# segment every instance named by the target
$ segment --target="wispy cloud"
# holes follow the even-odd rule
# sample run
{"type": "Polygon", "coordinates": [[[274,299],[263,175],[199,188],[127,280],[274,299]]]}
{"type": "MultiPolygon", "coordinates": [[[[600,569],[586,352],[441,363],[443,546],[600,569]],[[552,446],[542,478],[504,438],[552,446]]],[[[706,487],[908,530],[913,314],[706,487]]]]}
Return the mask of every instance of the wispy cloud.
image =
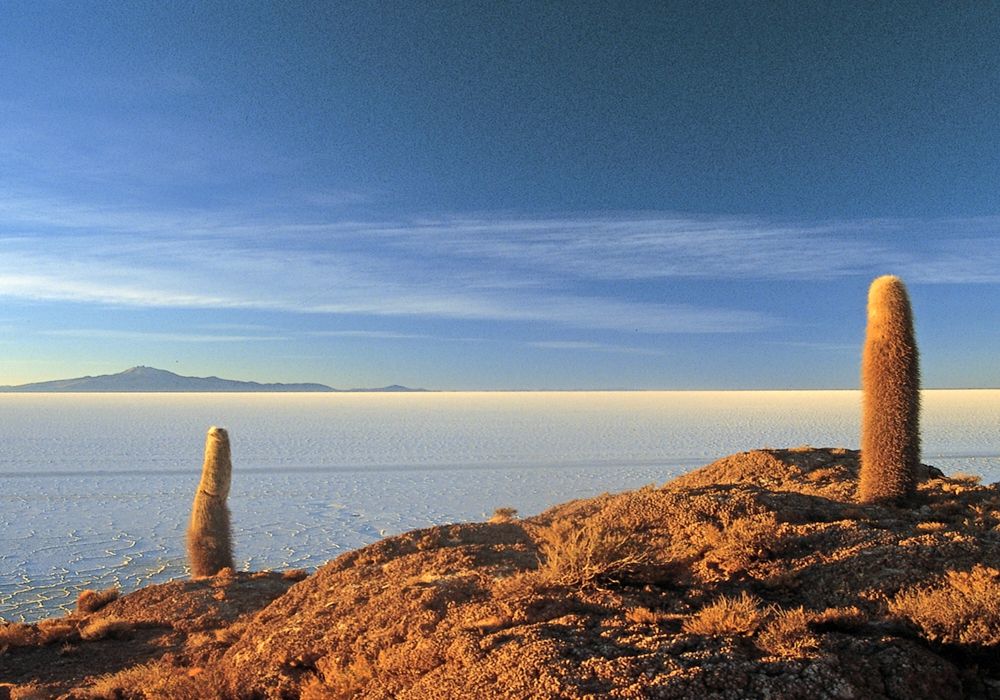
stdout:
{"type": "Polygon", "coordinates": [[[547,349],[573,351],[585,351],[628,354],[661,356],[667,354],[662,351],[653,349],[577,341],[552,341],[550,342],[539,342],[527,343],[526,346],[547,349]]]}
{"type": "Polygon", "coordinates": [[[860,355],[861,346],[858,344],[826,343],[816,342],[772,342],[767,344],[796,347],[800,347],[823,352],[848,352],[860,355]]]}
{"type": "MultiPolygon", "coordinates": [[[[180,307],[197,308],[238,306],[238,302],[223,297],[188,294],[154,286],[145,286],[114,283],[77,276],[53,274],[16,274],[0,273],[0,296],[4,296],[35,301],[71,301],[143,307],[180,307]]],[[[13,259],[4,260],[0,255],[0,261],[8,265],[13,259]]]]}
{"type": "Polygon", "coordinates": [[[114,340],[153,341],[179,343],[220,343],[270,341],[281,341],[289,339],[283,336],[228,335],[150,332],[97,329],[71,329],[69,330],[52,330],[39,332],[43,335],[82,338],[94,338],[114,340]]]}
{"type": "Polygon", "coordinates": [[[751,280],[821,280],[895,272],[911,283],[1000,283],[1000,219],[930,222],[885,220],[796,226],[730,218],[651,216],[537,219],[456,218],[395,223],[304,222],[279,214],[261,218],[234,211],[169,212],[107,209],[9,193],[0,202],[0,297],[40,301],[65,301],[136,307],[237,308],[320,314],[353,314],[540,323],[567,327],[655,333],[745,333],[780,327],[782,319],[745,307],[744,300],[721,291],[703,304],[680,304],[621,290],[621,282],[649,285],[657,280],[704,280],[723,284],[751,280]],[[929,231],[949,233],[931,238],[917,235],[929,231]]]}
{"type": "Polygon", "coordinates": [[[339,337],[360,338],[383,339],[396,339],[405,340],[420,339],[420,340],[433,338],[433,336],[418,334],[401,333],[386,331],[343,330],[339,331],[314,331],[306,334],[315,337],[339,337]]]}
{"type": "Polygon", "coordinates": [[[736,280],[819,280],[872,273],[887,269],[905,271],[914,282],[1000,282],[1000,217],[946,221],[874,220],[795,225],[745,219],[708,217],[639,216],[635,217],[534,220],[455,219],[436,222],[416,222],[406,226],[369,228],[364,235],[384,241],[386,247],[420,257],[492,262],[501,269],[543,269],[553,274],[580,279],[633,280],[692,278],[736,280]]]}

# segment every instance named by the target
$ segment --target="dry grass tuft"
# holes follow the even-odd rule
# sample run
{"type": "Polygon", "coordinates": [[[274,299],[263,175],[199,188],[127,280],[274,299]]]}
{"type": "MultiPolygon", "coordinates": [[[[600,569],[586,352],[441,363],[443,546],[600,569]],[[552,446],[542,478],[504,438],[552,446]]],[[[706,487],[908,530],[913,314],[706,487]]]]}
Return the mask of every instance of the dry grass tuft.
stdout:
{"type": "Polygon", "coordinates": [[[831,480],[841,475],[842,471],[838,469],[826,467],[822,467],[811,471],[805,476],[809,481],[818,482],[831,480]]]}
{"type": "Polygon", "coordinates": [[[493,597],[497,599],[519,599],[527,595],[532,595],[540,589],[545,589],[546,584],[537,570],[517,571],[511,575],[495,578],[491,587],[493,597]]]}
{"type": "Polygon", "coordinates": [[[116,587],[111,587],[100,592],[89,589],[82,591],[77,598],[76,611],[79,614],[90,614],[100,609],[118,598],[121,590],[116,587]]]}
{"type": "Polygon", "coordinates": [[[501,507],[495,509],[492,516],[488,522],[493,523],[498,523],[509,522],[515,519],[517,514],[517,510],[510,507],[501,507]]]}
{"type": "Polygon", "coordinates": [[[40,637],[40,644],[47,644],[60,641],[65,641],[70,638],[76,636],[78,629],[78,620],[75,624],[64,618],[52,618],[40,621],[36,626],[40,637]]]}
{"type": "Polygon", "coordinates": [[[216,700],[222,696],[209,680],[198,674],[191,674],[185,670],[159,665],[155,663],[136,666],[117,673],[103,676],[87,689],[84,697],[90,700],[216,700]]]}
{"type": "Polygon", "coordinates": [[[633,623],[647,625],[656,625],[673,617],[668,614],[650,609],[650,608],[639,606],[627,609],[625,616],[628,621],[633,623]]]}
{"type": "Polygon", "coordinates": [[[116,618],[104,618],[90,623],[80,631],[80,637],[86,641],[96,641],[108,638],[122,639],[127,637],[134,629],[134,625],[128,621],[116,618]]]}
{"type": "Polygon", "coordinates": [[[760,609],[761,600],[744,592],[737,598],[721,597],[715,602],[703,608],[693,617],[686,621],[683,626],[683,631],[689,634],[712,636],[725,636],[752,635],[766,620],[769,611],[760,609]]]}
{"type": "Polygon", "coordinates": [[[773,512],[753,514],[747,517],[738,517],[724,524],[722,529],[707,525],[704,531],[706,539],[711,549],[705,555],[705,562],[716,567],[728,576],[749,569],[755,562],[769,558],[780,540],[782,529],[773,512]]]}
{"type": "Polygon", "coordinates": [[[249,626],[251,620],[243,619],[223,628],[214,630],[214,638],[217,643],[227,646],[230,646],[240,639],[249,626]]]}
{"type": "Polygon", "coordinates": [[[323,678],[314,676],[301,687],[300,700],[350,700],[363,690],[373,676],[373,669],[365,657],[359,656],[351,663],[343,667],[339,667],[332,663],[327,663],[325,657],[317,662],[317,666],[323,678]]]}
{"type": "Polygon", "coordinates": [[[30,646],[33,642],[33,637],[30,626],[22,623],[7,623],[0,626],[0,649],[4,649],[13,647],[30,646]]]}
{"type": "Polygon", "coordinates": [[[598,523],[588,522],[582,525],[569,521],[558,521],[540,532],[539,550],[541,557],[538,573],[542,584],[562,586],[584,586],[603,581],[614,581],[648,563],[649,557],[627,532],[598,523]]]}
{"type": "Polygon", "coordinates": [[[288,569],[282,575],[282,579],[291,581],[298,582],[308,578],[309,572],[303,569],[288,569]]]}
{"type": "Polygon", "coordinates": [[[977,564],[970,572],[950,571],[939,586],[922,589],[912,589],[899,593],[890,604],[890,612],[897,616],[909,619],[921,629],[925,637],[933,641],[949,644],[992,647],[1000,644],[1000,571],[977,564]]]}
{"type": "Polygon", "coordinates": [[[854,606],[829,608],[821,612],[812,614],[812,627],[818,631],[856,632],[862,630],[869,622],[869,616],[858,608],[854,606]]]}
{"type": "Polygon", "coordinates": [[[44,685],[40,685],[35,682],[31,682],[25,685],[2,687],[0,689],[7,689],[11,700],[50,700],[55,697],[54,693],[44,685]]]}
{"type": "Polygon", "coordinates": [[[1000,522],[1000,511],[997,510],[998,505],[995,498],[988,501],[975,505],[970,504],[962,514],[962,526],[968,531],[980,533],[996,529],[1000,522]]]}
{"type": "Polygon", "coordinates": [[[756,641],[758,648],[772,655],[788,658],[800,658],[814,656],[820,644],[819,638],[809,629],[810,616],[805,613],[804,608],[800,607],[795,609],[776,612],[774,617],[764,628],[756,641]]]}

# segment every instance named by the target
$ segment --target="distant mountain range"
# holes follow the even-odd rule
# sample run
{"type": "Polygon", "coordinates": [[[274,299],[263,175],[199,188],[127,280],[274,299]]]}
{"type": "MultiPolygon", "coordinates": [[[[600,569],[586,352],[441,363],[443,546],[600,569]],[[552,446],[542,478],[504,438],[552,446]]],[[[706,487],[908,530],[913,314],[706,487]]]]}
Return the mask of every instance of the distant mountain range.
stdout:
{"type": "Polygon", "coordinates": [[[94,393],[101,392],[336,392],[340,391],[361,392],[401,392],[426,391],[422,389],[412,389],[397,385],[373,389],[362,389],[340,390],[318,383],[269,384],[223,379],[214,376],[205,378],[181,376],[171,372],[150,367],[138,366],[117,374],[52,381],[12,386],[0,386],[1,393],[55,392],[94,393]]]}

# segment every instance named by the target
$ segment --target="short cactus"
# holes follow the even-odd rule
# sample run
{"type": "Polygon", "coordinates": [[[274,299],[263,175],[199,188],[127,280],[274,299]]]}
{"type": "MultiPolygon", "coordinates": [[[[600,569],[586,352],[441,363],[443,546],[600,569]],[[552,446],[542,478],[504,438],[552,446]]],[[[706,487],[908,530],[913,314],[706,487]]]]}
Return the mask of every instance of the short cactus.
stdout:
{"type": "Polygon", "coordinates": [[[215,576],[221,569],[234,567],[230,521],[230,513],[226,502],[230,489],[232,468],[229,438],[225,429],[211,427],[207,434],[204,463],[201,480],[194,500],[191,522],[187,535],[187,546],[193,577],[215,576]]]}
{"type": "Polygon", "coordinates": [[[884,276],[875,280],[870,287],[868,305],[868,323],[862,363],[862,379],[861,472],[859,497],[861,502],[902,505],[915,494],[920,455],[919,415],[920,389],[918,355],[908,294],[902,281],[894,276],[884,276]]]}

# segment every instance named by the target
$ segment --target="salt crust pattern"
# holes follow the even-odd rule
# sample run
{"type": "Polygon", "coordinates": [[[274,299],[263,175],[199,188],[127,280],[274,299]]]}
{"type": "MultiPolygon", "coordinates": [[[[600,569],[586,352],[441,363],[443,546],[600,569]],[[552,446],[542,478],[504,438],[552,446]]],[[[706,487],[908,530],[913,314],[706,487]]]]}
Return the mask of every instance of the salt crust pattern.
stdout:
{"type": "MultiPolygon", "coordinates": [[[[80,590],[118,585],[128,589],[185,577],[184,532],[200,471],[204,430],[211,424],[227,425],[232,439],[234,471],[231,497],[238,569],[314,568],[344,552],[417,527],[486,519],[495,507],[513,507],[527,517],[563,501],[663,482],[727,454],[764,446],[857,446],[861,395],[853,390],[799,392],[531,392],[376,395],[352,394],[73,395],[9,394],[0,396],[0,477],[5,551],[0,554],[0,618],[33,621],[71,608],[80,590]]],[[[980,474],[987,483],[1000,480],[1000,391],[924,391],[923,460],[947,472],[980,474]]]]}

